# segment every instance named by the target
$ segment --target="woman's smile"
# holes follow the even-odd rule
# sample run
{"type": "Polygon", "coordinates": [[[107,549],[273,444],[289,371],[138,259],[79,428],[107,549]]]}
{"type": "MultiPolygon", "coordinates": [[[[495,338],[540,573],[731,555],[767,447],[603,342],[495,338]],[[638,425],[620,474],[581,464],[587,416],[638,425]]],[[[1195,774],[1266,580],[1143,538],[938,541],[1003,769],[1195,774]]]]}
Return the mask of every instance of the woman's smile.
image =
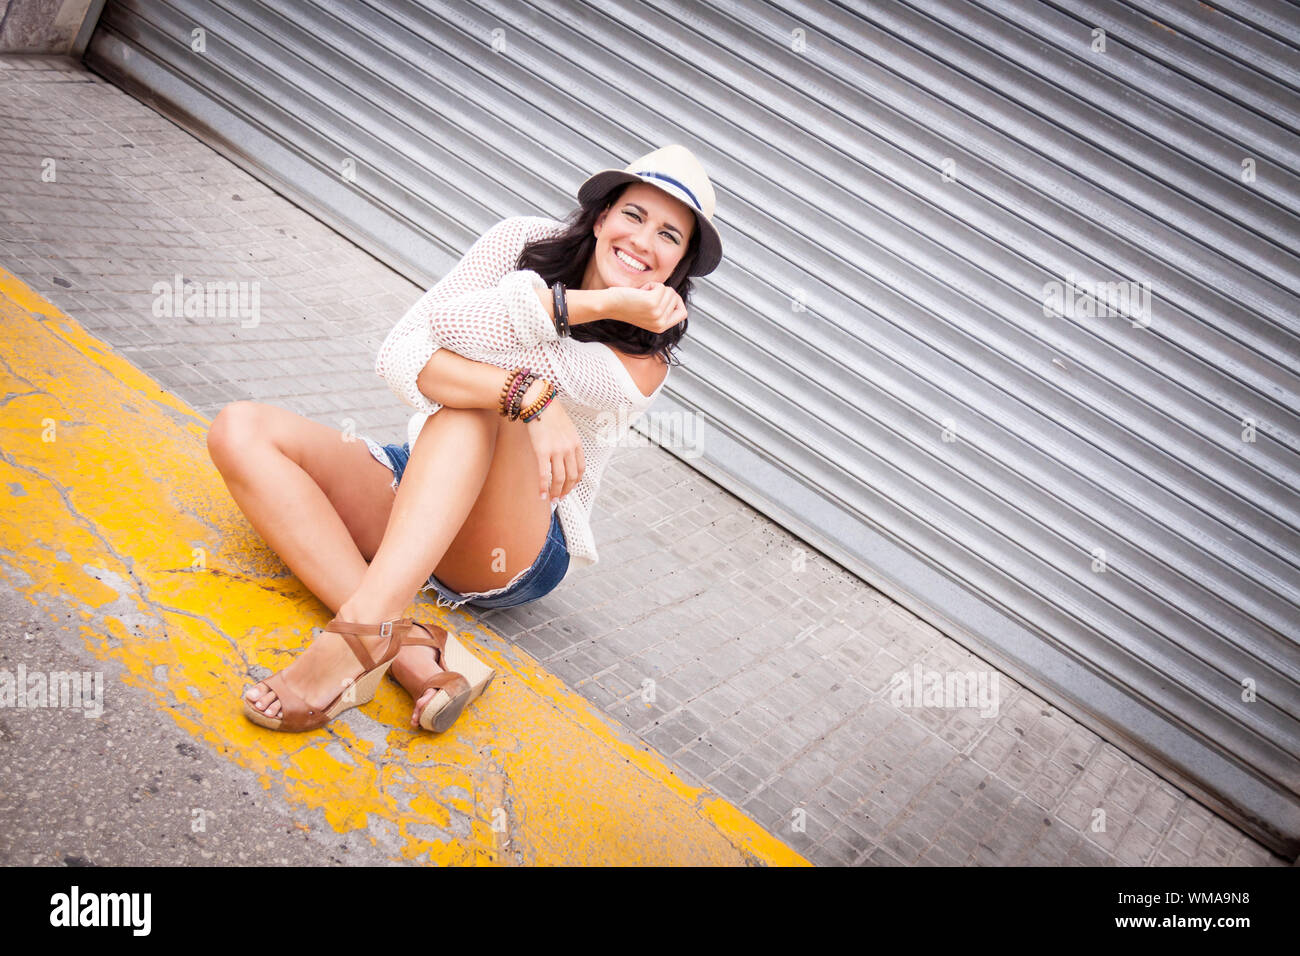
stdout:
{"type": "Polygon", "coordinates": [[[634,274],[640,274],[651,271],[650,266],[638,257],[618,247],[614,247],[614,258],[624,270],[634,274]],[[629,259],[638,264],[635,267],[626,260],[629,259]]]}
{"type": "Polygon", "coordinates": [[[665,283],[678,266],[690,240],[695,220],[690,207],[651,184],[635,182],[628,185],[594,223],[597,244],[589,259],[581,288],[592,289],[615,287],[641,288],[648,283],[665,283]]]}

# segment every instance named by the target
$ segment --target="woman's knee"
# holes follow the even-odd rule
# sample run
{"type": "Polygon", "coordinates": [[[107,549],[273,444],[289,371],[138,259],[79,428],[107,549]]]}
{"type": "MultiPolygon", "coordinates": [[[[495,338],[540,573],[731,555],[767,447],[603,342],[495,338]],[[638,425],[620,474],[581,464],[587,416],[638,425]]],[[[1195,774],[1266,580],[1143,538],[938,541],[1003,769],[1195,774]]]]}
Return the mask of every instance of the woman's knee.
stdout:
{"type": "Polygon", "coordinates": [[[494,422],[500,417],[498,412],[494,409],[482,408],[453,408],[449,406],[444,406],[442,411],[450,411],[453,417],[461,417],[479,420],[486,422],[494,422]]]}
{"type": "Polygon", "coordinates": [[[207,447],[213,462],[219,466],[224,462],[236,462],[240,449],[247,449],[248,445],[262,430],[261,425],[264,409],[261,404],[244,399],[227,405],[218,413],[207,432],[207,447]]]}
{"type": "Polygon", "coordinates": [[[495,409],[469,408],[457,408],[445,406],[435,414],[426,419],[421,432],[443,431],[445,433],[453,433],[466,437],[473,432],[480,432],[494,443],[498,430],[497,422],[500,418],[495,409]]]}

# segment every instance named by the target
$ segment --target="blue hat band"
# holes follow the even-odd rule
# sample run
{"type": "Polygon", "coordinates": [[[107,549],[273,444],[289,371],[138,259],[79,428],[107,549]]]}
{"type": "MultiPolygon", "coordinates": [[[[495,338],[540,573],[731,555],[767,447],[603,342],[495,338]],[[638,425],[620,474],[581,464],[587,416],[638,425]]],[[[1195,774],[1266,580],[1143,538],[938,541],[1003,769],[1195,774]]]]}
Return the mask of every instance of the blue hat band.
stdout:
{"type": "Polygon", "coordinates": [[[702,208],[698,200],[690,189],[676,179],[654,171],[638,171],[634,174],[643,177],[647,176],[662,180],[673,185],[683,192],[690,200],[695,207],[702,212],[702,208]]]}

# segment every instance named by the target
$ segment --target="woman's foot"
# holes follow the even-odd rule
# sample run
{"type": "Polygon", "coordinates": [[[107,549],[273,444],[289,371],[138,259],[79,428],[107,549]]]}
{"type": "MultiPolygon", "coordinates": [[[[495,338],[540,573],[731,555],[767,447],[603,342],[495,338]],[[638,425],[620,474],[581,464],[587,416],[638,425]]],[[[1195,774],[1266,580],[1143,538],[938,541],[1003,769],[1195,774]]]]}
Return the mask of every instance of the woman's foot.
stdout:
{"type": "MultiPolygon", "coordinates": [[[[324,709],[364,672],[364,668],[341,634],[323,630],[309,647],[281,672],[287,686],[315,709],[324,709]]],[[[264,682],[259,682],[245,694],[245,698],[254,708],[270,717],[281,717],[281,704],[274,691],[264,682]]],[[[390,638],[374,635],[356,635],[373,660],[379,661],[389,647],[390,638]]],[[[340,613],[339,620],[350,620],[340,613]]]]}
{"type": "MultiPolygon", "coordinates": [[[[444,670],[435,660],[436,653],[432,647],[417,645],[408,645],[401,649],[391,665],[390,672],[403,688],[413,696],[432,677],[444,670]]],[[[413,729],[420,729],[419,719],[423,710],[439,692],[439,688],[432,688],[424,691],[414,703],[409,726],[413,729]]],[[[433,636],[427,628],[416,626],[412,628],[412,636],[433,636]]]]}

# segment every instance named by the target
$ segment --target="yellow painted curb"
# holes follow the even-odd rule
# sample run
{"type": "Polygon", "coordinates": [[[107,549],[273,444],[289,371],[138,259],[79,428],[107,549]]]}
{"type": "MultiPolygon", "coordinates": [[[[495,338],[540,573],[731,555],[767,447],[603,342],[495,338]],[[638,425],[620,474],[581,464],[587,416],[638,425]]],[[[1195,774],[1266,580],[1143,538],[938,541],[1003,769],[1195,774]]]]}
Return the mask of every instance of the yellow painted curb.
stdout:
{"type": "Polygon", "coordinates": [[[4,330],[1,479],[10,496],[0,524],[0,572],[6,584],[62,623],[69,608],[90,651],[123,666],[122,680],[152,695],[159,710],[211,749],[258,773],[264,787],[283,794],[299,826],[327,825],[340,832],[360,830],[399,860],[448,864],[628,865],[809,865],[807,861],[713,792],[685,784],[661,756],[639,743],[524,653],[462,615],[421,604],[418,615],[454,629],[499,673],[492,685],[448,733],[436,737],[407,729],[410,699],[388,680],[373,701],[309,735],[282,734],[257,728],[243,717],[238,701],[253,665],[282,668],[332,616],[250,528],[205,451],[208,422],[0,267],[0,325],[4,330]]]}

